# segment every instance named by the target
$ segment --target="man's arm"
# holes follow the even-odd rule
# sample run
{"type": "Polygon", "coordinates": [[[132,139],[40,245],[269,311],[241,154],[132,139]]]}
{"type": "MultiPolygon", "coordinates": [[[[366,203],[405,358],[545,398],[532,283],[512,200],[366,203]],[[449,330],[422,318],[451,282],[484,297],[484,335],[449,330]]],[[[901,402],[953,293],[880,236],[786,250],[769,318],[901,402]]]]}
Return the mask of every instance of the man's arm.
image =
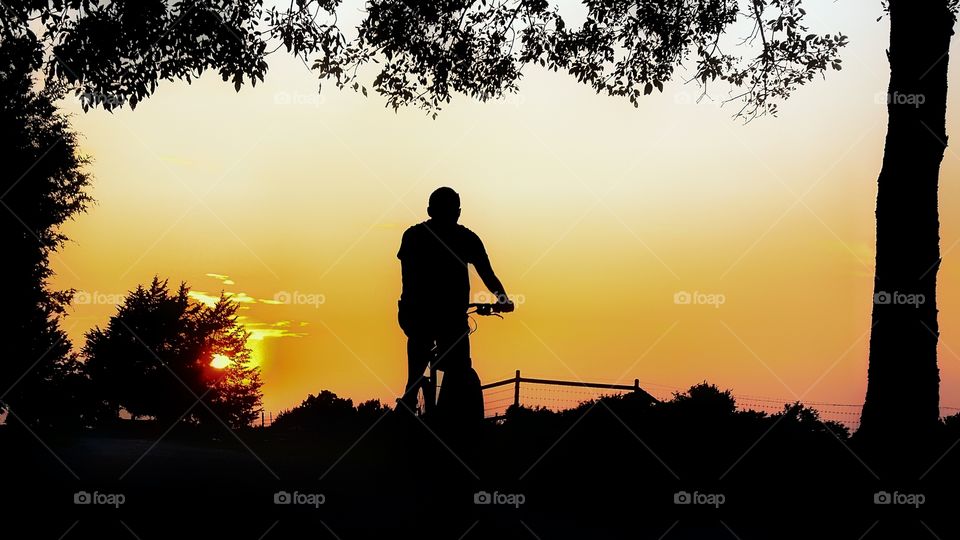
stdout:
{"type": "Polygon", "coordinates": [[[497,297],[497,303],[501,305],[500,310],[504,312],[510,312],[514,310],[514,305],[507,295],[501,282],[494,272],[482,241],[476,234],[471,231],[472,249],[470,258],[479,276],[488,290],[497,297]]]}
{"type": "Polygon", "coordinates": [[[494,272],[491,264],[485,252],[482,252],[482,256],[477,258],[474,262],[474,266],[479,276],[488,290],[496,296],[498,300],[497,304],[501,304],[501,310],[505,312],[509,312],[513,311],[514,307],[513,303],[508,297],[501,282],[494,272]]]}
{"type": "Polygon", "coordinates": [[[411,300],[409,296],[415,293],[414,287],[414,278],[415,272],[412,261],[411,253],[414,249],[414,227],[409,227],[402,236],[400,248],[397,253],[397,257],[401,263],[401,280],[402,285],[401,294],[402,299],[406,293],[407,300],[411,300]]]}

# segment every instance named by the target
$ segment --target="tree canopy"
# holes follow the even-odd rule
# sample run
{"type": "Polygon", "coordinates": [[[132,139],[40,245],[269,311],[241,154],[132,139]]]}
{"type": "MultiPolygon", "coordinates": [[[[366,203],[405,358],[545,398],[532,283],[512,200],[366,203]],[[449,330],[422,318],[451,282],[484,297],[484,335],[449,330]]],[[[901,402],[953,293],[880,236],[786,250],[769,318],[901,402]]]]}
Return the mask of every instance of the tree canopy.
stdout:
{"type": "Polygon", "coordinates": [[[344,399],[329,391],[325,390],[316,395],[311,394],[297,406],[291,409],[281,411],[270,426],[275,429],[293,431],[321,431],[333,429],[354,428],[360,426],[366,428],[380,420],[387,410],[379,400],[369,400],[354,406],[353,401],[348,398],[344,399]]]}
{"type": "Polygon", "coordinates": [[[237,320],[236,313],[239,305],[222,295],[215,305],[209,306],[192,299],[185,284],[171,292],[166,281],[155,278],[148,287],[140,286],[127,296],[105,328],[89,331],[83,352],[102,421],[116,416],[121,408],[135,417],[152,417],[164,423],[172,423],[182,419],[190,422],[213,424],[219,419],[234,428],[248,425],[256,418],[261,401],[259,368],[253,365],[246,343],[249,334],[237,320]],[[225,368],[210,366],[215,355],[222,355],[231,361],[225,368]]]}
{"type": "Polygon", "coordinates": [[[556,5],[544,0],[514,0],[474,2],[469,0],[425,1],[389,0],[368,2],[368,15],[360,26],[359,35],[337,56],[315,62],[322,76],[334,76],[339,85],[356,85],[358,69],[371,61],[383,64],[372,85],[392,106],[415,105],[434,112],[457,91],[485,101],[516,89],[524,67],[532,64],[567,73],[601,93],[625,97],[636,106],[638,98],[662,87],[686,67],[690,78],[704,85],[719,80],[740,91],[730,99],[743,98],[741,113],[750,116],[776,111],[776,102],[829,68],[840,69],[839,49],[847,42],[843,34],[809,34],[800,0],[714,0],[691,2],[683,0],[582,0],[587,13],[579,26],[570,26],[556,5]],[[739,42],[750,51],[746,58],[736,54],[725,37],[738,26],[748,30],[739,42]]]}
{"type": "Polygon", "coordinates": [[[134,106],[154,92],[160,80],[192,80],[211,69],[238,88],[265,78],[268,55],[280,48],[310,64],[321,79],[366,93],[368,84],[393,107],[418,106],[434,114],[457,92],[486,101],[516,90],[525,67],[532,64],[567,73],[601,93],[625,97],[633,103],[682,73],[703,86],[719,81],[732,88],[729,99],[743,99],[741,114],[749,117],[775,111],[777,102],[828,69],[840,69],[839,49],[847,42],[844,35],[810,33],[800,0],[582,0],[583,17],[562,16],[558,3],[540,0],[369,0],[362,4],[365,14],[357,28],[343,29],[338,22],[339,11],[360,6],[335,0],[294,0],[285,7],[267,7],[262,0],[126,0],[109,2],[94,0],[37,0],[2,3],[4,35],[28,38],[45,51],[44,71],[50,84],[62,84],[84,97],[84,106],[134,106]]]}
{"type": "Polygon", "coordinates": [[[10,406],[12,418],[30,424],[58,422],[71,415],[71,407],[63,406],[67,397],[78,393],[82,378],[67,336],[61,327],[62,317],[73,291],[55,291],[49,287],[51,255],[67,240],[58,226],[85,210],[92,200],[86,191],[91,180],[86,171],[87,159],[78,152],[78,137],[70,127],[68,118],[56,109],[55,102],[59,95],[54,92],[35,88],[33,72],[41,62],[40,54],[27,39],[4,39],[0,45],[0,106],[0,160],[5,171],[0,177],[0,243],[4,251],[4,272],[10,284],[5,295],[6,316],[0,332],[5,349],[0,369],[0,409],[10,406]]]}

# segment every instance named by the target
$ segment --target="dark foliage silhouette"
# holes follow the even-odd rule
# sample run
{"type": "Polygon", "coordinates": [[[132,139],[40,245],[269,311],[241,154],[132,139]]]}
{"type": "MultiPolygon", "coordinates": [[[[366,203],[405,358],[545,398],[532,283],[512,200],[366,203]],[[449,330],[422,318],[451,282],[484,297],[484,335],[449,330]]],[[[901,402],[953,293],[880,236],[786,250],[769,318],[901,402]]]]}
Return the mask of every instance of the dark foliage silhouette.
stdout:
{"type": "Polygon", "coordinates": [[[776,111],[776,102],[829,68],[839,69],[838,49],[846,43],[842,35],[808,33],[800,0],[755,2],[743,8],[736,2],[582,2],[588,13],[581,27],[570,27],[550,1],[509,0],[500,2],[378,0],[368,3],[356,38],[349,37],[338,27],[336,13],[341,1],[303,0],[284,7],[266,7],[261,0],[167,2],[152,0],[97,3],[84,0],[59,1],[3,3],[3,33],[8,38],[25,38],[52,54],[43,66],[49,81],[65,85],[84,97],[86,105],[111,109],[129,103],[132,107],[155,91],[160,80],[192,80],[213,69],[238,89],[247,81],[263,80],[267,70],[266,56],[279,49],[311,63],[322,79],[366,93],[360,77],[364,65],[380,64],[372,85],[392,106],[415,105],[435,112],[457,91],[486,101],[515,89],[525,65],[536,64],[567,72],[603,93],[625,96],[633,102],[672,79],[680,63],[693,59],[694,78],[706,84],[717,80],[741,89],[747,116],[776,111]],[[720,38],[739,20],[755,23],[748,42],[755,45],[743,58],[727,50],[720,38]]]}
{"type": "MultiPolygon", "coordinates": [[[[829,537],[876,538],[922,538],[932,530],[940,538],[953,537],[956,527],[949,518],[958,501],[953,480],[960,469],[960,456],[947,451],[960,434],[960,422],[954,416],[939,424],[937,437],[920,455],[930,472],[908,484],[887,484],[873,474],[875,460],[841,425],[821,421],[815,411],[795,402],[774,414],[738,409],[730,393],[703,382],[658,404],[633,394],[596,399],[564,411],[512,407],[503,421],[485,425],[474,452],[462,452],[445,434],[389,412],[375,401],[357,406],[326,391],[310,397],[265,429],[243,430],[244,445],[217,438],[184,438],[182,429],[175,431],[123,481],[116,484],[117,468],[125,471],[141,452],[115,463],[110,448],[126,443],[94,436],[82,444],[53,442],[55,452],[84,473],[84,483],[127,494],[129,501],[121,511],[109,514],[97,530],[120,517],[143,538],[165,538],[189,516],[196,532],[210,525],[219,533],[270,530],[278,538],[294,537],[306,527],[316,527],[321,538],[374,538],[392,535],[456,539],[468,529],[477,538],[523,538],[533,532],[540,538],[659,538],[667,529],[673,538],[808,538],[827,529],[829,537]],[[326,493],[328,502],[317,509],[268,504],[278,490],[326,493]],[[915,508],[876,503],[874,499],[885,491],[924,494],[925,503],[915,508]],[[483,493],[522,494],[525,501],[517,507],[477,502],[477,495],[483,493]],[[221,512],[257,501],[266,502],[240,520],[223,520],[221,512]],[[716,506],[686,503],[694,493],[723,495],[716,506]],[[159,509],[176,514],[178,520],[156,520],[159,509]],[[264,463],[278,475],[264,474],[264,463]]],[[[74,522],[76,509],[62,493],[76,491],[75,483],[50,456],[30,445],[17,455],[18,470],[5,478],[7,491],[17,493],[5,506],[15,517],[17,509],[43,502],[52,515],[39,526],[64,529],[74,522]]]]}
{"type": "Polygon", "coordinates": [[[252,364],[246,342],[249,334],[236,320],[238,305],[223,294],[212,308],[190,298],[187,286],[182,283],[176,291],[169,290],[167,281],[155,277],[148,287],[141,286],[129,293],[104,330],[98,327],[88,333],[84,350],[85,368],[90,378],[100,421],[107,422],[118,417],[121,408],[134,417],[152,417],[164,426],[181,420],[219,426],[218,419],[235,428],[247,426],[257,417],[261,398],[259,368],[252,364]],[[219,370],[210,365],[214,355],[224,355],[232,362],[219,370]]]}
{"type": "Polygon", "coordinates": [[[0,95],[5,96],[0,102],[0,159],[4,172],[0,182],[0,242],[4,250],[4,274],[7,280],[4,298],[5,318],[0,330],[4,348],[0,364],[0,409],[9,405],[11,421],[34,425],[77,424],[75,399],[82,392],[83,380],[65,332],[61,327],[62,316],[73,291],[56,291],[49,287],[51,257],[66,240],[59,227],[85,210],[92,200],[86,192],[90,180],[85,171],[87,160],[78,153],[76,134],[70,128],[66,117],[58,111],[54,103],[60,95],[51,90],[36,90],[32,73],[40,63],[40,51],[27,39],[3,39],[0,43],[0,95]]]}
{"type": "Polygon", "coordinates": [[[324,77],[334,77],[339,86],[358,88],[357,74],[366,63],[378,62],[379,71],[372,86],[394,107],[414,105],[435,113],[458,92],[486,101],[516,89],[524,66],[533,64],[565,72],[602,93],[627,97],[632,103],[675,77],[680,64],[692,60],[692,77],[705,85],[717,81],[741,91],[731,99],[745,98],[740,112],[749,117],[776,110],[776,101],[830,68],[840,69],[838,51],[847,41],[842,34],[809,34],[804,19],[806,14],[798,0],[749,3],[746,7],[733,2],[582,1],[588,15],[580,27],[570,27],[553,4],[545,0],[480,3],[458,0],[435,2],[425,1],[383,0],[370,3],[357,39],[335,55],[324,55],[315,65],[324,77]],[[754,46],[744,58],[728,50],[722,36],[736,23],[746,20],[755,25],[747,41],[754,46]]]}
{"type": "Polygon", "coordinates": [[[302,56],[305,52],[339,48],[342,38],[336,26],[319,24],[315,21],[315,9],[332,10],[336,2],[308,3],[312,11],[302,1],[289,8],[265,7],[263,0],[193,0],[181,2],[162,0],[132,0],[105,2],[85,0],[57,0],[49,2],[27,1],[0,3],[0,22],[4,40],[24,40],[47,54],[31,68],[45,72],[47,83],[75,92],[83,101],[85,107],[102,107],[109,110],[128,104],[133,107],[153,93],[162,81],[182,80],[190,82],[211,70],[238,89],[246,82],[255,85],[267,72],[266,55],[282,46],[292,54],[302,56]]]}
{"type": "Polygon", "coordinates": [[[359,426],[368,427],[378,420],[388,411],[379,400],[371,400],[363,402],[354,407],[352,400],[340,398],[332,392],[325,390],[316,395],[310,395],[299,405],[289,410],[282,411],[272,423],[271,429],[279,431],[324,432],[329,430],[351,428],[359,426]]]}

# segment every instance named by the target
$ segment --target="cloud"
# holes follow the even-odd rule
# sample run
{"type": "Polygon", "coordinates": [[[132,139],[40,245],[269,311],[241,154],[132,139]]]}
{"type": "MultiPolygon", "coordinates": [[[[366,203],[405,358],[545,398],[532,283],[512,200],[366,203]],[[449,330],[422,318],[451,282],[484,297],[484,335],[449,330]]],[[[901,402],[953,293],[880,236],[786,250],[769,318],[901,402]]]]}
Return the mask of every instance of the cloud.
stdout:
{"type": "Polygon", "coordinates": [[[219,299],[219,296],[214,296],[204,292],[192,290],[188,294],[189,297],[202,303],[212,308],[216,304],[219,299]]]}
{"type": "MultiPolygon", "coordinates": [[[[203,291],[191,290],[188,294],[188,296],[210,307],[214,306],[220,300],[220,296],[218,293],[217,295],[203,291]]],[[[243,292],[225,292],[223,294],[232,301],[242,304],[252,304],[257,302],[257,300],[243,292]]]]}
{"type": "Polygon", "coordinates": [[[220,281],[225,285],[235,285],[235,282],[227,275],[223,274],[211,273],[207,273],[206,276],[211,277],[220,281]]]}
{"type": "Polygon", "coordinates": [[[243,292],[233,293],[227,292],[226,295],[236,302],[241,303],[256,303],[258,300],[250,296],[243,292]]]}
{"type": "MultiPolygon", "coordinates": [[[[247,314],[236,317],[238,321],[250,334],[249,340],[260,342],[269,338],[287,338],[292,337],[297,338],[307,336],[306,332],[292,331],[294,321],[284,320],[269,322],[252,320],[247,314]]],[[[286,304],[272,299],[262,299],[256,298],[244,292],[224,291],[222,294],[231,300],[241,305],[240,309],[247,310],[258,303],[269,304],[286,304]]],[[[212,307],[220,300],[220,294],[196,290],[189,291],[189,297],[205,305],[212,307]]],[[[206,276],[218,280],[224,285],[233,285],[234,283],[227,274],[207,273],[206,276]]],[[[308,323],[302,322],[297,322],[298,328],[303,328],[308,323]]]]}
{"type": "Polygon", "coordinates": [[[248,321],[242,321],[241,323],[251,334],[249,339],[253,340],[261,341],[267,338],[302,337],[308,335],[303,332],[295,332],[290,330],[291,321],[285,320],[271,323],[248,321]]]}

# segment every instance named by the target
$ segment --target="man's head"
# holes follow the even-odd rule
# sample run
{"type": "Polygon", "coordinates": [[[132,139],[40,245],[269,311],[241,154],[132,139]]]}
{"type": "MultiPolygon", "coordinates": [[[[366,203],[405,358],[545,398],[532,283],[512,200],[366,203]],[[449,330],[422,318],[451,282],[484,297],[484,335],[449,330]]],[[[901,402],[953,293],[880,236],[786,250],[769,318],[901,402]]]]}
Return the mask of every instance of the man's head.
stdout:
{"type": "Polygon", "coordinates": [[[449,223],[457,223],[461,212],[459,195],[451,187],[440,187],[433,192],[430,196],[427,212],[430,217],[438,222],[449,223]]]}

